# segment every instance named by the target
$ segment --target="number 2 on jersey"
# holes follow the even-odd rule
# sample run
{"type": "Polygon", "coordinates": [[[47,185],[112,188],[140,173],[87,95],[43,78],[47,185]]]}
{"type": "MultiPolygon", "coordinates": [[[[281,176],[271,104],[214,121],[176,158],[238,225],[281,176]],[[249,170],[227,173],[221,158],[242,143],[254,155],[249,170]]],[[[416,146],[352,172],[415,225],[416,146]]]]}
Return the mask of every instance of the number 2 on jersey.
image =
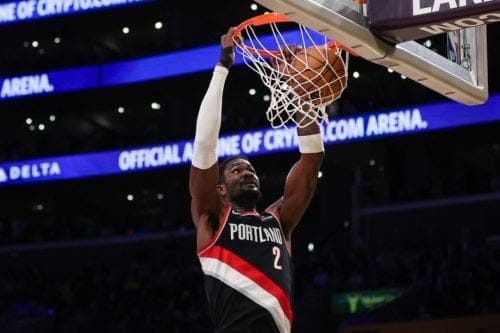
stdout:
{"type": "Polygon", "coordinates": [[[282,270],[282,266],[278,263],[280,258],[281,254],[280,248],[276,246],[275,245],[272,249],[274,257],[275,255],[274,264],[274,268],[277,270],[282,270]]]}

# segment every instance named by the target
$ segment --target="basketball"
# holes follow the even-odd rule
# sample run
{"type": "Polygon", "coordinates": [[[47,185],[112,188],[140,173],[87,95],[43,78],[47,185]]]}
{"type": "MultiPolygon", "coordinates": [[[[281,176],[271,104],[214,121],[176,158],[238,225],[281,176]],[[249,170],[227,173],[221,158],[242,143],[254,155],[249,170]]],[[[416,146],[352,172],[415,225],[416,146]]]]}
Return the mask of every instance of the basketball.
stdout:
{"type": "Polygon", "coordinates": [[[294,58],[289,67],[290,77],[287,83],[292,88],[302,101],[310,102],[315,105],[322,105],[327,104],[338,98],[346,87],[347,79],[344,62],[342,58],[337,54],[336,49],[325,46],[316,47],[314,46],[301,50],[296,53],[294,58]]]}

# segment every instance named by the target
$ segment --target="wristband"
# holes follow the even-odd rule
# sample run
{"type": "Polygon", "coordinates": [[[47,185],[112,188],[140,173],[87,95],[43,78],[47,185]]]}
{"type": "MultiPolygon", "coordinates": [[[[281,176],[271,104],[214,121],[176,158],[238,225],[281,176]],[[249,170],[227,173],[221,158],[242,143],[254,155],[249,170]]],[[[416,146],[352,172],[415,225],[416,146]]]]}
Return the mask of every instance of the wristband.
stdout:
{"type": "Polygon", "coordinates": [[[229,47],[221,48],[219,61],[222,65],[228,69],[232,66],[234,59],[233,61],[232,55],[234,51],[232,46],[227,46],[229,47]]]}
{"type": "Polygon", "coordinates": [[[299,151],[302,153],[319,153],[324,151],[324,146],[322,136],[320,132],[316,134],[302,136],[298,136],[298,141],[299,151]]]}

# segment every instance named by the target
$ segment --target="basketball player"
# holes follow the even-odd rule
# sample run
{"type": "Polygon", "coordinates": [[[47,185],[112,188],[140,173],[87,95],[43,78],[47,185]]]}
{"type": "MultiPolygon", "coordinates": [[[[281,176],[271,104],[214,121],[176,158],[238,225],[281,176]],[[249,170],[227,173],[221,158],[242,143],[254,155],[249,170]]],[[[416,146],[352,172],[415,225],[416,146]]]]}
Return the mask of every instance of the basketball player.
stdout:
{"type": "Polygon", "coordinates": [[[237,332],[250,332],[261,333],[276,332],[285,333],[291,331],[292,315],[291,305],[292,289],[291,238],[293,230],[301,219],[311,200],[317,184],[317,177],[324,153],[322,138],[317,123],[298,130],[298,144],[301,156],[291,169],[287,177],[283,196],[261,213],[256,211],[256,203],[261,195],[259,178],[253,166],[247,159],[240,157],[228,158],[219,167],[217,160],[217,138],[220,130],[223,88],[229,70],[234,60],[232,28],[221,38],[221,50],[220,59],[214,70],[208,89],[201,104],[197,120],[192,163],[190,174],[191,214],[196,228],[197,251],[205,277],[205,285],[209,311],[217,333],[237,332]]]}

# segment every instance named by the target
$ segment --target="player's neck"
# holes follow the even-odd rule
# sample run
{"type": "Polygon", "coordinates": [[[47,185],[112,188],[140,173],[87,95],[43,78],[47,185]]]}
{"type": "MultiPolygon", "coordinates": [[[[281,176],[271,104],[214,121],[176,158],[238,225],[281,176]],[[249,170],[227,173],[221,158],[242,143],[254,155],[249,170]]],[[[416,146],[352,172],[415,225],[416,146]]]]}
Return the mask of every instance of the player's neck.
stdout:
{"type": "Polygon", "coordinates": [[[248,213],[257,213],[255,204],[249,204],[251,203],[245,204],[241,204],[232,202],[231,204],[233,211],[234,211],[241,214],[248,213]]]}

